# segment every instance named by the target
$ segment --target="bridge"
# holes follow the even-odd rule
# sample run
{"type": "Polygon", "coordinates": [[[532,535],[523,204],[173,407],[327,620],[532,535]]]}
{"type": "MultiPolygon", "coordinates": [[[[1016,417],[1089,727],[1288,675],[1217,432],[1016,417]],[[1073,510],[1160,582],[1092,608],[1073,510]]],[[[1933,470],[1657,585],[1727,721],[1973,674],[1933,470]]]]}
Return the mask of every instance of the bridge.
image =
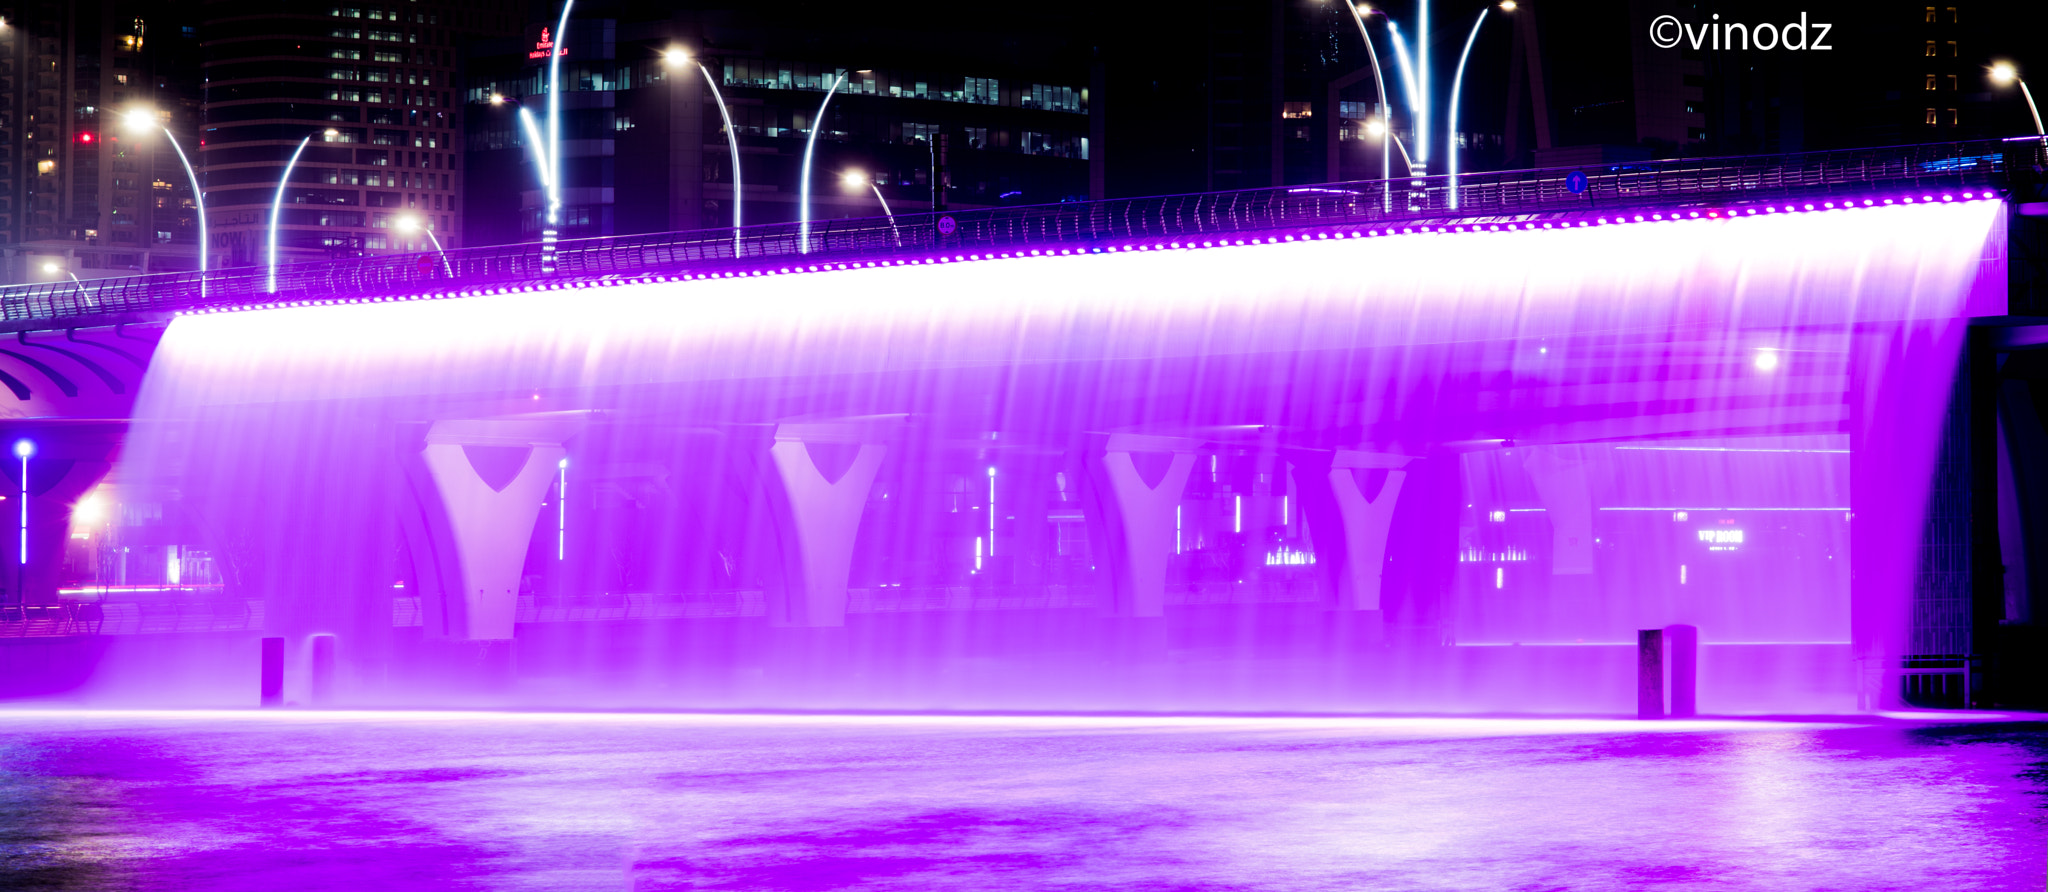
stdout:
{"type": "Polygon", "coordinates": [[[2040,142],[2023,140],[1649,164],[1345,184],[677,233],[293,265],[277,271],[235,270],[0,289],[4,434],[36,450],[9,472],[28,501],[14,628],[70,635],[153,628],[125,599],[218,598],[246,608],[201,610],[222,654],[276,635],[300,662],[293,685],[383,703],[488,665],[587,681],[632,667],[704,704],[898,703],[929,671],[951,680],[940,701],[1041,708],[1157,701],[1160,667],[1189,652],[1238,681],[1187,695],[1186,706],[1602,706],[1641,628],[1695,624],[1719,660],[1709,700],[1729,709],[1851,708],[1975,670],[1999,533],[1969,481],[1995,418],[1996,358],[2048,341],[2015,316],[2033,306],[2031,216],[2044,169],[2040,142]],[[1372,689],[1316,682],[1358,659],[1415,682],[1372,689]],[[1076,642],[1132,657],[1074,661],[1076,642]],[[1924,550],[1978,557],[1915,563],[1924,550]]]}

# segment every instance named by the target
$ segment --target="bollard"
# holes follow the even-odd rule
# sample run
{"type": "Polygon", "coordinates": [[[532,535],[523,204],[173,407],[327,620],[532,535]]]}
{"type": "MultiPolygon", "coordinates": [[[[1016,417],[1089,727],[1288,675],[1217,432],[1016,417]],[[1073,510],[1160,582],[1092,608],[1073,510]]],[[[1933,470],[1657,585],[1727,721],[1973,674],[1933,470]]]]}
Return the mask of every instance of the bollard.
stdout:
{"type": "Polygon", "coordinates": [[[1660,719],[1664,717],[1663,685],[1663,631],[1659,629],[1639,630],[1638,647],[1638,676],[1637,695],[1639,719],[1660,719]]]}
{"type": "Polygon", "coordinates": [[[284,639],[280,637],[266,637],[261,640],[260,701],[261,707],[277,707],[283,704],[284,651],[284,639]]]}
{"type": "Polygon", "coordinates": [[[1664,628],[1665,651],[1666,661],[1669,665],[1670,692],[1669,697],[1670,706],[1669,713],[1672,717],[1692,717],[1696,715],[1698,640],[1698,627],[1686,624],[1674,624],[1664,628]]]}
{"type": "Polygon", "coordinates": [[[311,637],[310,684],[310,703],[315,706],[326,706],[332,703],[336,656],[336,637],[331,634],[319,634],[311,637]]]}

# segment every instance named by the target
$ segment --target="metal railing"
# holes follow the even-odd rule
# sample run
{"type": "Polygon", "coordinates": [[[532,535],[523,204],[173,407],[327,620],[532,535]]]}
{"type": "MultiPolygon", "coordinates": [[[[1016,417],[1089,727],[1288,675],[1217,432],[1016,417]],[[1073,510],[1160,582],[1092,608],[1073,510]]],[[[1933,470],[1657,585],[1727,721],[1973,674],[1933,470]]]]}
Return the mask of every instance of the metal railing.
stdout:
{"type": "Polygon", "coordinates": [[[1445,176],[1013,207],[812,222],[806,241],[795,223],[563,241],[555,249],[552,272],[545,271],[538,243],[293,264],[279,269],[274,293],[262,267],[240,267],[206,273],[163,274],[0,288],[0,330],[27,330],[163,318],[180,311],[381,295],[439,293],[538,281],[574,283],[637,275],[800,266],[886,255],[987,252],[1342,225],[1372,226],[1417,221],[1603,213],[1635,208],[1732,204],[1889,189],[2008,188],[2015,180],[2037,186],[2048,172],[2048,154],[2041,142],[1987,140],[1796,154],[1600,164],[1581,167],[1462,174],[1454,190],[1445,176]]]}

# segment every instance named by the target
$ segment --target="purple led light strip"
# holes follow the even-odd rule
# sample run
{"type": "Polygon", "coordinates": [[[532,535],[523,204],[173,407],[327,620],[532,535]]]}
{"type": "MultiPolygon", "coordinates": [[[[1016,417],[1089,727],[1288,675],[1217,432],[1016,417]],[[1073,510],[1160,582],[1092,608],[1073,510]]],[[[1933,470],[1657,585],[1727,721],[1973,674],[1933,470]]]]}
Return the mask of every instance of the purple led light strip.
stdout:
{"type": "Polygon", "coordinates": [[[830,272],[896,266],[927,265],[1140,251],[1191,250],[1338,239],[1431,234],[1551,230],[1709,220],[1727,220],[1783,214],[1835,212],[1897,206],[2002,200],[1992,189],[1955,192],[1907,194],[1881,198],[1802,200],[1684,210],[1599,214],[1581,211],[1564,218],[1540,221],[1411,223],[1398,226],[1329,226],[1309,231],[1279,235],[1193,239],[1156,239],[1079,247],[1016,249],[1008,251],[951,252],[925,257],[843,261],[689,273],[617,275],[602,281],[546,282],[518,285],[502,285],[404,295],[285,301],[173,312],[174,317],[301,307],[434,300],[573,289],[830,272]]]}

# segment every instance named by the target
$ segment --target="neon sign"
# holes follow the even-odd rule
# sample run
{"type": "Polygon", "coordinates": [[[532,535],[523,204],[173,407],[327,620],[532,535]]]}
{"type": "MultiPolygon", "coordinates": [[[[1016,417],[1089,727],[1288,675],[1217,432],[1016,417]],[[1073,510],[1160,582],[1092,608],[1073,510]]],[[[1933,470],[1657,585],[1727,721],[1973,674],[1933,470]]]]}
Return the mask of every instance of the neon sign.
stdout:
{"type": "Polygon", "coordinates": [[[549,28],[543,26],[541,30],[539,40],[534,44],[534,48],[528,54],[529,60],[536,60],[548,58],[552,49],[552,55],[566,55],[566,47],[556,48],[549,28]]]}

